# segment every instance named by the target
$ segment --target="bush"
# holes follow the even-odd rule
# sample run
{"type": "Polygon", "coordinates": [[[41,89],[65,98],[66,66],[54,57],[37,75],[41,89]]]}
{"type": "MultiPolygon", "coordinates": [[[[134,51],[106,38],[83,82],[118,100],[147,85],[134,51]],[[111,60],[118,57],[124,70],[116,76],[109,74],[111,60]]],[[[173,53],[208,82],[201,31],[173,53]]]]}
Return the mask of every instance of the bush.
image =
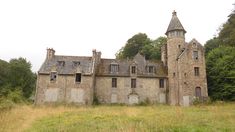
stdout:
{"type": "Polygon", "coordinates": [[[8,99],[2,98],[0,100],[0,110],[5,110],[8,109],[6,110],[13,108],[15,104],[14,102],[8,99]]]}

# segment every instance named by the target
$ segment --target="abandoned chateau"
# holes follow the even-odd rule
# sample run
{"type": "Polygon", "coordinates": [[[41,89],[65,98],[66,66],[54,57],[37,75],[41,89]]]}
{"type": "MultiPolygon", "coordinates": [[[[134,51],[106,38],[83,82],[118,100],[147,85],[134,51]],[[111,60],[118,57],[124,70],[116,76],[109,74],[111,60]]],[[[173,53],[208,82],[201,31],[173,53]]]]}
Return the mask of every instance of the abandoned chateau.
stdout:
{"type": "Polygon", "coordinates": [[[167,43],[161,47],[161,60],[155,61],[146,60],[145,57],[138,53],[133,59],[117,60],[119,59],[107,59],[101,58],[101,53],[94,50],[92,52],[92,56],[88,57],[78,56],[69,56],[55,55],[55,50],[51,49],[52,48],[47,49],[47,55],[45,60],[38,72],[35,103],[39,105],[41,104],[57,102],[62,102],[80,104],[92,104],[94,99],[106,104],[115,103],[136,104],[147,100],[153,103],[166,103],[172,105],[190,106],[195,98],[202,99],[208,97],[204,51],[203,46],[198,41],[194,39],[189,42],[185,42],[185,37],[186,31],[179,20],[175,11],[172,14],[172,18],[166,31],[167,43]]]}

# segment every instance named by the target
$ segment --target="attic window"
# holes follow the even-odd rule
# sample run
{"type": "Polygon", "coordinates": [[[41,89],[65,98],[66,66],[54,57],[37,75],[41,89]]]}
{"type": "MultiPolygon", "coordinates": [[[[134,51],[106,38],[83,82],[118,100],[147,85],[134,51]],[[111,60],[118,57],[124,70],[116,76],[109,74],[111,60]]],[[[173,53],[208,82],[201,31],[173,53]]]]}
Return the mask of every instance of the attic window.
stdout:
{"type": "Polygon", "coordinates": [[[198,60],[198,51],[193,51],[193,58],[194,60],[198,60]]]}
{"type": "Polygon", "coordinates": [[[57,72],[51,72],[50,77],[50,81],[56,81],[57,76],[57,72]]]}
{"type": "Polygon", "coordinates": [[[64,66],[65,65],[65,61],[59,61],[57,62],[58,66],[64,66]]]}
{"type": "Polygon", "coordinates": [[[147,66],[147,72],[150,73],[154,73],[154,66],[147,66]]]}
{"type": "Polygon", "coordinates": [[[111,73],[115,73],[119,71],[119,65],[117,64],[111,64],[110,67],[110,71],[111,73]]]}
{"type": "Polygon", "coordinates": [[[136,66],[131,66],[131,73],[134,74],[136,73],[136,66]]]}
{"type": "Polygon", "coordinates": [[[73,66],[76,67],[80,65],[80,62],[78,61],[73,61],[73,66]]]}

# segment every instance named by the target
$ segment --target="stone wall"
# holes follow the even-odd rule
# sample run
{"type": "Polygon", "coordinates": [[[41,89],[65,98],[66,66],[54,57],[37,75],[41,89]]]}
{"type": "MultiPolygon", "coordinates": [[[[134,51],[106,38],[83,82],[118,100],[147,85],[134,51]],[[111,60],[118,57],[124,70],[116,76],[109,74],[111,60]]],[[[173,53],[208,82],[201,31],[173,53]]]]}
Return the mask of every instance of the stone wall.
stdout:
{"type": "Polygon", "coordinates": [[[75,75],[58,75],[56,81],[50,81],[50,75],[44,74],[39,74],[37,79],[37,85],[36,100],[36,104],[40,104],[54,102],[61,102],[72,103],[87,104],[91,104],[92,102],[92,98],[91,98],[93,95],[91,91],[92,89],[92,77],[90,76],[82,76],[81,81],[81,83],[76,83],[75,80],[75,75]]]}
{"type": "Polygon", "coordinates": [[[129,101],[133,100],[136,101],[136,99],[133,99],[131,95],[133,95],[133,94],[138,96],[138,102],[146,101],[146,99],[148,99],[153,103],[159,102],[164,103],[166,103],[166,93],[165,95],[166,89],[166,81],[164,81],[165,83],[165,88],[159,88],[159,79],[157,78],[136,78],[136,84],[137,82],[136,88],[131,88],[131,78],[129,77],[114,77],[117,78],[117,88],[112,88],[112,77],[96,77],[96,82],[97,96],[100,102],[103,103],[123,103],[128,104],[132,103],[129,101]]]}

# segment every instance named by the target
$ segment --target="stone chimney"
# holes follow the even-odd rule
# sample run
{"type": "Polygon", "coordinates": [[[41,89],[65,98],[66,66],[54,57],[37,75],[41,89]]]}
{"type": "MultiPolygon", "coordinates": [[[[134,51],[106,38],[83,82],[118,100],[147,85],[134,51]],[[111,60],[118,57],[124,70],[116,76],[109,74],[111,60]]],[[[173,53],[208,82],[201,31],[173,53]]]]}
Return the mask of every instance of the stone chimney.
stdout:
{"type": "Polygon", "coordinates": [[[53,58],[55,55],[55,50],[52,48],[47,48],[47,55],[46,59],[48,60],[53,58]]]}

